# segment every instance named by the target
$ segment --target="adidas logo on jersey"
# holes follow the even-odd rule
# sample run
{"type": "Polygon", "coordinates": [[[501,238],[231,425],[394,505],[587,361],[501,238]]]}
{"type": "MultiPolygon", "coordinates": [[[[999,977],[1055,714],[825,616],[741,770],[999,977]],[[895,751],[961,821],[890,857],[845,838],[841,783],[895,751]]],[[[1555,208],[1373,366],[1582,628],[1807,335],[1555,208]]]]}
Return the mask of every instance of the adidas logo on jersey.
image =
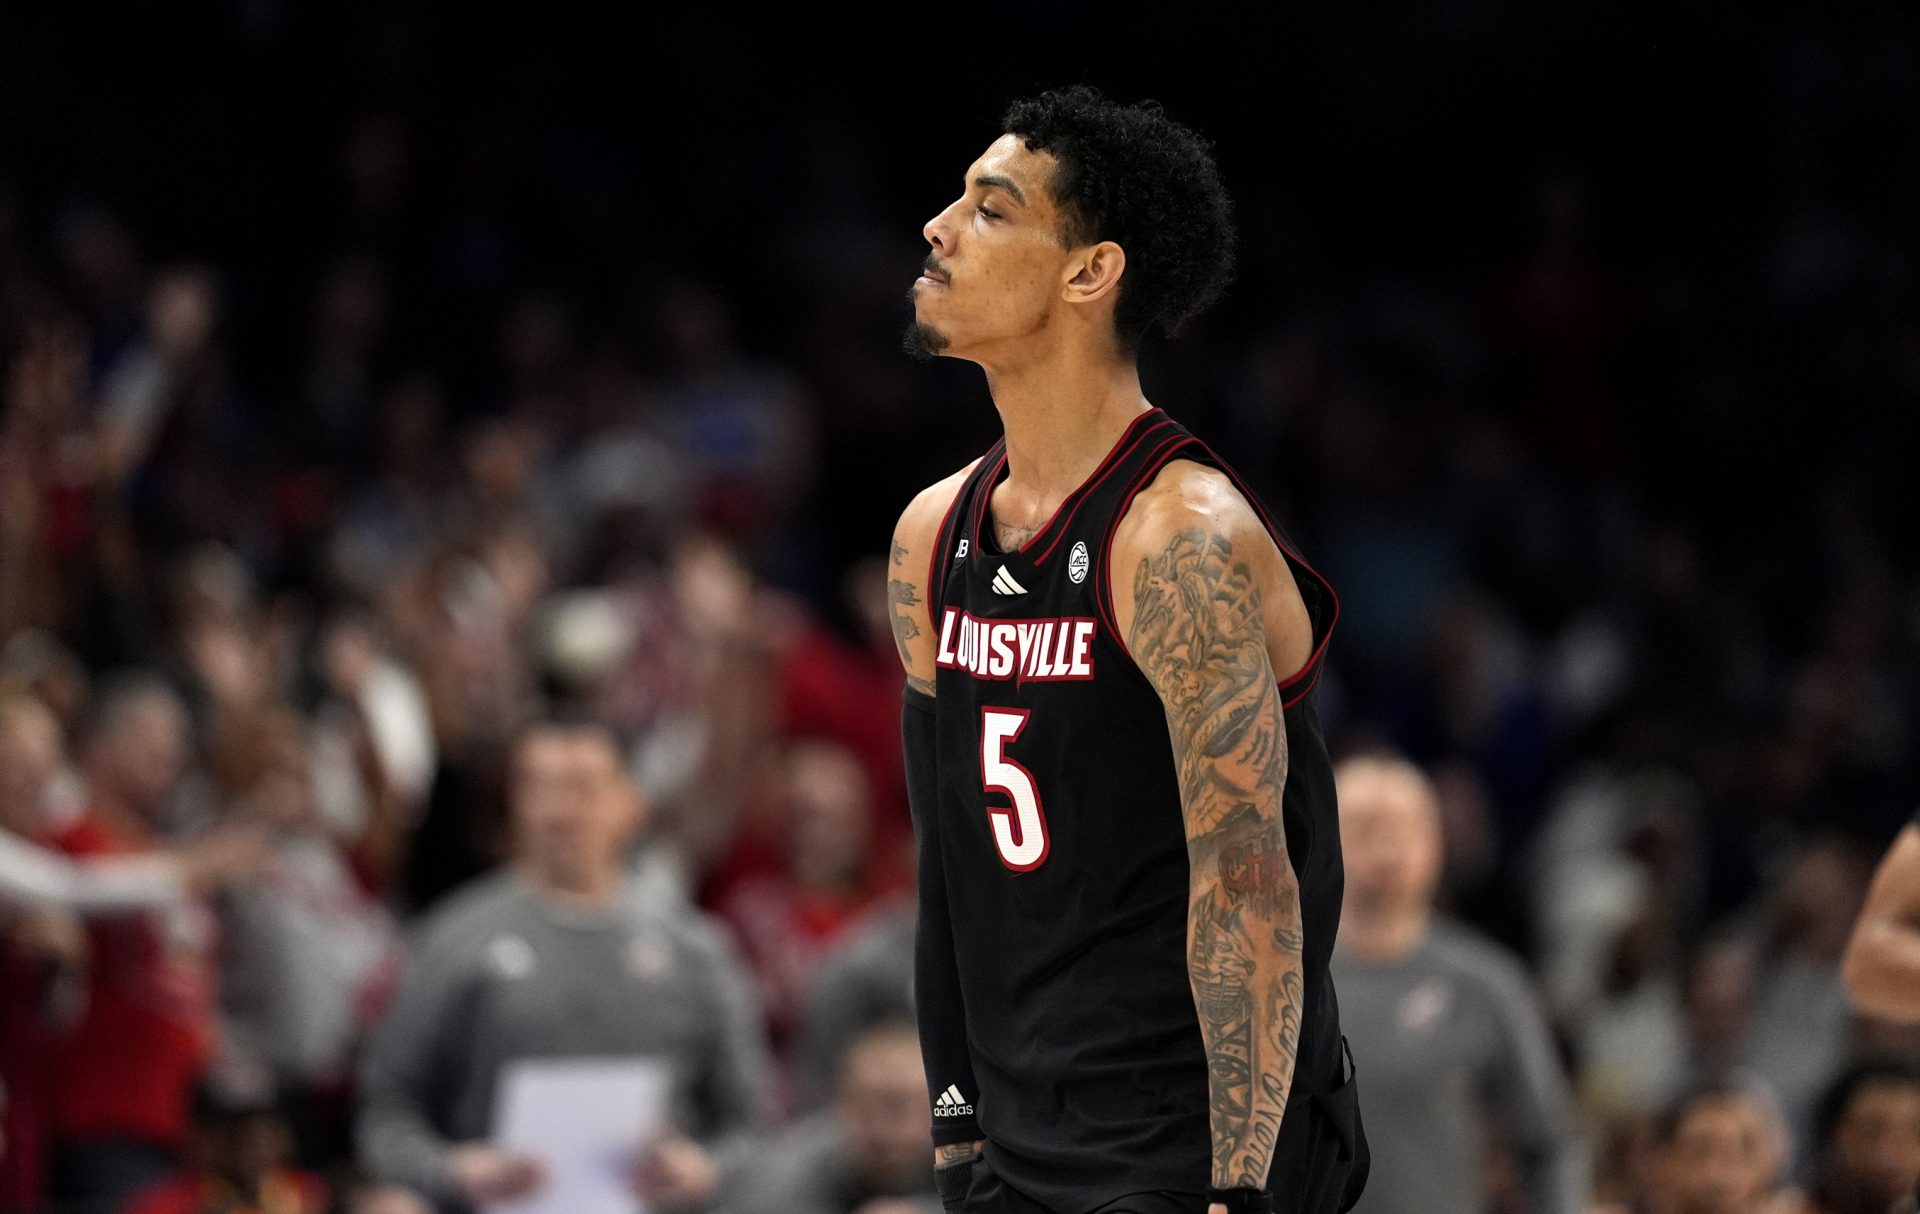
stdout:
{"type": "Polygon", "coordinates": [[[1026,589],[1017,582],[1010,574],[1006,567],[1002,564],[992,581],[992,588],[998,593],[1004,595],[1014,595],[1026,593],[1026,589]]]}
{"type": "Polygon", "coordinates": [[[941,1094],[935,1102],[933,1112],[936,1117],[972,1116],[975,1108],[966,1101],[956,1086],[950,1084],[941,1094]]]}

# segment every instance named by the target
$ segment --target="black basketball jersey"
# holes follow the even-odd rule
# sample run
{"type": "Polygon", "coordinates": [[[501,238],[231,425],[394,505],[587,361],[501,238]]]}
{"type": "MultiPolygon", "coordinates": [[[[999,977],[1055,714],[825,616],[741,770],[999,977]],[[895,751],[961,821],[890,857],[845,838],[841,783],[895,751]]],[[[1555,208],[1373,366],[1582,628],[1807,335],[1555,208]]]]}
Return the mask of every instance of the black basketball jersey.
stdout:
{"type": "MultiPolygon", "coordinates": [[[[1190,887],[1185,828],[1164,707],[1116,633],[1109,583],[1109,543],[1131,500],[1173,458],[1218,467],[1266,518],[1254,494],[1202,443],[1158,408],[1139,415],[1092,475],[1017,552],[999,552],[988,513],[989,494],[1006,472],[1004,439],[989,450],[961,487],[940,529],[927,590],[938,659],[934,728],[938,789],[928,829],[936,832],[977,1098],[977,1117],[992,1168],[1010,1185],[1063,1214],[1144,1190],[1204,1193],[1209,1173],[1208,1070],[1189,981],[1185,939],[1190,887]]],[[[1268,519],[1313,621],[1312,659],[1281,685],[1290,761],[1283,802],[1284,828],[1304,913],[1304,1009],[1297,1068],[1269,1182],[1280,1195],[1322,1189],[1314,1209],[1338,1209],[1361,1142],[1328,965],[1340,912],[1343,879],[1331,768],[1309,695],[1319,674],[1338,606],[1330,585],[1302,561],[1268,519]]]]}

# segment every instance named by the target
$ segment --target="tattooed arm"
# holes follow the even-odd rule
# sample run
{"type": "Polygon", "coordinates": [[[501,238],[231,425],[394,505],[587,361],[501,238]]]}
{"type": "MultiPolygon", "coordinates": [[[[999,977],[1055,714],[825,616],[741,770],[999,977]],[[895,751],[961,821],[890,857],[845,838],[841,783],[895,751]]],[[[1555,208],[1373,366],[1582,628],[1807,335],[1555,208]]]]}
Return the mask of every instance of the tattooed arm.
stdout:
{"type": "Polygon", "coordinates": [[[927,695],[934,695],[935,638],[930,630],[929,588],[925,585],[934,546],[947,511],[974,464],[969,466],[917,494],[896,525],[890,548],[887,583],[889,618],[909,687],[927,695]]]}
{"type": "MultiPolygon", "coordinates": [[[[937,810],[935,732],[929,697],[934,694],[935,654],[926,582],[941,523],[970,467],[921,493],[908,507],[895,530],[889,558],[889,613],[909,688],[902,720],[910,806],[915,826],[919,891],[915,941],[914,983],[916,1011],[931,1105],[950,1082],[972,1097],[977,1096],[965,1034],[965,1017],[954,953],[935,815],[937,810]]],[[[976,1121],[969,1110],[966,1115],[932,1119],[935,1168],[961,1166],[981,1149],[976,1121]]]]}
{"type": "Polygon", "coordinates": [[[1251,509],[1219,474],[1177,460],[1135,502],[1116,537],[1110,571],[1117,620],[1135,661],[1159,693],[1167,715],[1185,819],[1191,868],[1188,931],[1189,971],[1209,1068],[1212,1185],[1217,1188],[1262,1187],[1266,1181],[1293,1077],[1303,1004],[1302,925],[1297,881],[1287,851],[1280,805],[1289,756],[1274,663],[1278,655],[1291,670],[1304,663],[1310,640],[1304,608],[1284,562],[1251,509]]]}

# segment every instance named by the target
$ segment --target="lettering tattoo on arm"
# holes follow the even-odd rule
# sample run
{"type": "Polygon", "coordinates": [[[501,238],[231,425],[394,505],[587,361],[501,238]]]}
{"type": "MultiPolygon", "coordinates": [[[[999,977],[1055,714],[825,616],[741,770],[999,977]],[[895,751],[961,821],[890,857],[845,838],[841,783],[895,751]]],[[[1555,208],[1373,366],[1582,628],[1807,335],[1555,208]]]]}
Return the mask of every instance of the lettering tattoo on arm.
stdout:
{"type": "Polygon", "coordinates": [[[933,682],[913,674],[909,642],[922,634],[917,613],[923,602],[916,587],[900,576],[909,550],[896,540],[892,543],[887,587],[890,622],[909,687],[928,695],[936,694],[933,682]]]}
{"type": "Polygon", "coordinates": [[[1282,704],[1264,638],[1262,588],[1227,536],[1192,528],[1174,537],[1163,552],[1142,560],[1134,579],[1134,618],[1127,641],[1137,662],[1161,695],[1169,725],[1187,827],[1191,877],[1188,933],[1189,969],[1209,1070],[1213,1186],[1264,1186],[1284,1115],[1298,1051],[1304,992],[1299,888],[1287,851],[1281,804],[1288,759],[1282,704]]]}

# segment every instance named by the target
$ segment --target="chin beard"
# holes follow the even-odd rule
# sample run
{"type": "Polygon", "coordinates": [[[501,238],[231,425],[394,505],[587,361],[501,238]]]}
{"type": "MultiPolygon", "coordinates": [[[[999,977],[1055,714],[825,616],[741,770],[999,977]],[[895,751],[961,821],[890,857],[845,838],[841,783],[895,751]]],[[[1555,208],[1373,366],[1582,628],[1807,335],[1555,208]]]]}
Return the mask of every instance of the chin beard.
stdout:
{"type": "MultiPolygon", "coordinates": [[[[950,345],[950,340],[931,325],[915,320],[908,326],[903,335],[902,346],[906,353],[920,362],[930,361],[941,354],[950,345]]],[[[913,294],[910,290],[908,297],[910,304],[913,299],[913,294]]]]}
{"type": "Polygon", "coordinates": [[[924,362],[932,360],[940,355],[950,343],[948,338],[929,325],[916,321],[908,326],[903,336],[902,345],[905,352],[917,360],[924,362]]]}

